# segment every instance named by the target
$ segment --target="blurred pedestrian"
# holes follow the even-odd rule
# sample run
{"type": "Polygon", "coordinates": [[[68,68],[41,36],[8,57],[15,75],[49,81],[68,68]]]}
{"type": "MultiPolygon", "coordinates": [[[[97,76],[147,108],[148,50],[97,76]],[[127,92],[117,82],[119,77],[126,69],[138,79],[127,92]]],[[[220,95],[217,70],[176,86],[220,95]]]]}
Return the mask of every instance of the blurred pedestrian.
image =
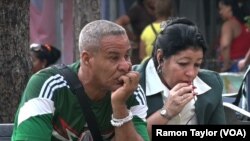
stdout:
{"type": "Polygon", "coordinates": [[[59,50],[53,46],[49,44],[42,44],[32,43],[30,46],[30,52],[32,63],[32,72],[35,73],[40,70],[49,66],[57,62],[61,55],[61,54],[60,50],[59,50]]]}
{"type": "Polygon", "coordinates": [[[221,16],[224,21],[222,27],[221,26],[220,45],[220,55],[222,62],[222,66],[220,70],[222,72],[238,72],[239,70],[238,65],[238,61],[244,58],[246,54],[250,47],[250,33],[247,27],[244,22],[244,16],[245,18],[244,12],[240,9],[238,5],[237,0],[220,0],[219,3],[219,12],[221,16]]]}
{"type": "Polygon", "coordinates": [[[160,31],[160,23],[163,21],[168,19],[168,17],[172,16],[174,11],[173,6],[174,3],[173,0],[155,0],[155,12],[156,20],[152,23],[151,23],[145,28],[144,29],[140,37],[140,49],[139,56],[141,61],[143,61],[143,59],[149,58],[151,55],[153,48],[153,44],[157,36],[160,31]]]}
{"type": "Polygon", "coordinates": [[[126,30],[130,41],[132,45],[132,54],[131,58],[132,64],[136,64],[140,62],[139,55],[139,48],[140,36],[144,28],[151,23],[155,21],[155,17],[154,13],[155,7],[155,0],[137,0],[135,4],[133,4],[131,8],[128,10],[127,14],[120,16],[115,22],[120,25],[124,27],[126,30]]]}

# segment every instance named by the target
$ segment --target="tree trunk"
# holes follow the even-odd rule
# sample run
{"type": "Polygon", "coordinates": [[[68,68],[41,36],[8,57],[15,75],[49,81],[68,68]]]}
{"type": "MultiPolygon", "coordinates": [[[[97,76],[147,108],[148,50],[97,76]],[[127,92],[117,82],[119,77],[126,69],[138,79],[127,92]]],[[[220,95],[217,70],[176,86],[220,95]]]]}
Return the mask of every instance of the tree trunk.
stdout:
{"type": "Polygon", "coordinates": [[[22,93],[27,82],[30,74],[31,66],[29,59],[28,51],[29,47],[29,30],[28,25],[29,17],[28,13],[29,13],[29,0],[1,0],[0,3],[0,104],[1,102],[0,109],[0,123],[6,123],[14,121],[14,116],[18,106],[22,93]]]}
{"type": "Polygon", "coordinates": [[[80,32],[83,27],[88,23],[94,20],[100,19],[100,0],[74,0],[74,9],[73,13],[74,17],[74,41],[75,45],[74,54],[74,60],[78,60],[79,59],[79,55],[78,42],[80,32]]]}

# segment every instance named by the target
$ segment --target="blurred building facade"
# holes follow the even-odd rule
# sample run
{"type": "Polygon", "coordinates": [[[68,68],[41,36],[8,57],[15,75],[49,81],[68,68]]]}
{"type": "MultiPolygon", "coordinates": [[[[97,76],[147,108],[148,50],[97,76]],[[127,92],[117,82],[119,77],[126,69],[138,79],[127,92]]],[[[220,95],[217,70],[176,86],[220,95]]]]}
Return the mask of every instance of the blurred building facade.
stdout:
{"type": "MultiPolygon", "coordinates": [[[[73,62],[74,55],[73,50],[75,45],[74,41],[73,26],[73,2],[70,0],[30,0],[30,42],[49,42],[62,50],[62,55],[61,62],[67,64],[73,62]]],[[[195,22],[198,26],[201,31],[201,33],[205,35],[207,42],[209,46],[207,57],[212,59],[216,57],[216,44],[217,44],[221,21],[218,14],[218,0],[174,0],[176,6],[175,10],[177,16],[183,16],[188,18],[195,22]]],[[[101,18],[113,21],[126,12],[137,0],[101,0],[101,18]]],[[[250,10],[249,6],[250,0],[240,0],[247,3],[246,8],[247,6],[250,10]]]]}

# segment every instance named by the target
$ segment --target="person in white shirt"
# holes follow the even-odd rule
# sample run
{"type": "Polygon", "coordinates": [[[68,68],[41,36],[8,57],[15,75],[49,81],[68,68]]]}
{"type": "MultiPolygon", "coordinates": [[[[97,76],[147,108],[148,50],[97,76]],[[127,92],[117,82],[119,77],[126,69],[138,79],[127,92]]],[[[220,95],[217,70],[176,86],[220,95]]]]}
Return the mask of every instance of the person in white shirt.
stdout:
{"type": "Polygon", "coordinates": [[[186,18],[179,17],[168,20],[162,23],[162,30],[159,34],[154,45],[154,50],[151,57],[142,64],[133,66],[133,70],[139,71],[141,75],[140,79],[140,83],[146,95],[148,107],[148,113],[147,118],[149,135],[152,136],[152,125],[179,124],[183,125],[190,124],[226,124],[225,115],[222,103],[222,97],[223,83],[218,73],[212,71],[201,69],[202,62],[203,62],[207,46],[204,38],[195,24],[186,18]]]}

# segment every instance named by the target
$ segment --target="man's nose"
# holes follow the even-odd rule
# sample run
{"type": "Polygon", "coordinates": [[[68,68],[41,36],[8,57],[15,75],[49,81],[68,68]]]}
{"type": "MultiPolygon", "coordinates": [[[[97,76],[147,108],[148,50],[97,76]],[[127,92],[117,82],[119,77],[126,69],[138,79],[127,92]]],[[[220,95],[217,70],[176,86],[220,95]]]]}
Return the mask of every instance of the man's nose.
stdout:
{"type": "Polygon", "coordinates": [[[131,71],[132,64],[130,60],[123,59],[118,66],[118,69],[121,71],[127,72],[131,71]]]}

